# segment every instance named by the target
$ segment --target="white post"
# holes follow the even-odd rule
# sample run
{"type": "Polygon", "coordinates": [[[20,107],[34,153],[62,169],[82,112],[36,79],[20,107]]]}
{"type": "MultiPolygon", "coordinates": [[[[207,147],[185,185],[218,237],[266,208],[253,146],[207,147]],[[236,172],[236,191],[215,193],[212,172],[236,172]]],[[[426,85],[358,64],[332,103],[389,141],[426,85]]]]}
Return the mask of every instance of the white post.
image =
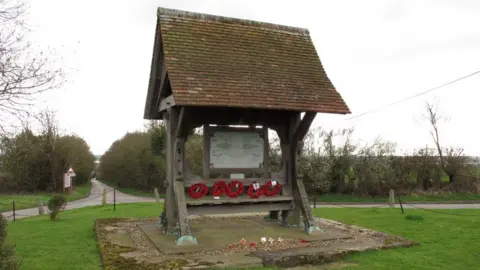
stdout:
{"type": "Polygon", "coordinates": [[[103,190],[102,199],[102,205],[106,205],[107,203],[107,189],[105,189],[103,190]]]}
{"type": "Polygon", "coordinates": [[[391,208],[393,208],[395,204],[395,197],[394,190],[392,189],[390,189],[389,195],[389,199],[388,203],[391,208]]]}
{"type": "Polygon", "coordinates": [[[159,196],[158,189],[156,188],[154,188],[154,194],[156,202],[160,202],[160,197],[159,196]]]}
{"type": "Polygon", "coordinates": [[[37,202],[38,207],[39,215],[41,215],[45,214],[45,209],[43,205],[43,203],[40,197],[39,199],[38,197],[37,202]]]}

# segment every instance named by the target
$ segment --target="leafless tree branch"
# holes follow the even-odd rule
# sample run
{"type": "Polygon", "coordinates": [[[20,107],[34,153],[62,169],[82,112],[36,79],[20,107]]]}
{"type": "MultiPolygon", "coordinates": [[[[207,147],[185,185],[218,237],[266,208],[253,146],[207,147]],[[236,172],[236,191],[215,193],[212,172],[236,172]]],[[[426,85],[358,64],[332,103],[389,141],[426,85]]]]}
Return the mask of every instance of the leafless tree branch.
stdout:
{"type": "Polygon", "coordinates": [[[443,154],[442,147],[440,143],[438,124],[442,119],[442,117],[438,114],[437,110],[438,106],[427,102],[425,106],[426,112],[426,117],[430,124],[432,129],[430,132],[431,135],[438,153],[440,161],[440,165],[442,169],[445,168],[445,162],[443,154]]]}
{"type": "Polygon", "coordinates": [[[438,153],[440,167],[449,178],[449,182],[452,183],[462,168],[463,169],[465,166],[466,158],[463,152],[462,148],[445,147],[440,143],[439,130],[439,123],[448,121],[447,117],[441,116],[438,112],[438,106],[427,102],[425,107],[426,111],[426,117],[431,127],[431,135],[438,153]]]}
{"type": "Polygon", "coordinates": [[[62,85],[64,76],[63,70],[52,66],[45,53],[35,53],[31,44],[25,38],[24,34],[29,31],[25,19],[28,7],[22,0],[0,0],[0,119],[4,115],[10,115],[27,114],[30,107],[38,94],[58,87],[62,85]]]}

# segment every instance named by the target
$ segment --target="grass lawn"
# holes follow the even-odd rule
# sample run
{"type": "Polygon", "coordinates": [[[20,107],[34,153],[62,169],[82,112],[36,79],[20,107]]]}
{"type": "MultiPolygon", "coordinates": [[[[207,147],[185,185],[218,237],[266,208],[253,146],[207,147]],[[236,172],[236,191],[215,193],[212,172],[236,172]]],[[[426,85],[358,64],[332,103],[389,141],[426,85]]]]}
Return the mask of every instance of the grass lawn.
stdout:
{"type": "MultiPolygon", "coordinates": [[[[401,200],[407,202],[437,202],[446,201],[444,202],[453,201],[480,201],[480,194],[467,194],[445,193],[446,194],[430,195],[417,195],[401,196],[401,200]]],[[[388,200],[388,196],[374,197],[376,198],[368,197],[363,197],[350,195],[336,194],[326,194],[324,195],[320,195],[316,197],[318,203],[325,202],[339,203],[342,202],[355,202],[362,203],[377,202],[386,203],[388,200]]]]}
{"type": "Polygon", "coordinates": [[[35,217],[16,221],[15,223],[10,222],[8,230],[9,242],[16,245],[17,252],[23,261],[21,269],[49,270],[78,269],[89,270],[102,269],[99,252],[97,245],[95,233],[93,229],[93,221],[98,218],[115,217],[146,217],[159,216],[162,206],[154,203],[138,203],[134,204],[125,204],[117,205],[115,213],[112,205],[103,206],[96,206],[66,211],[59,214],[59,220],[55,222],[49,220],[48,216],[35,217]]]}
{"type": "MultiPolygon", "coordinates": [[[[6,195],[0,194],[0,212],[8,211],[12,211],[12,201],[15,201],[15,205],[16,209],[21,209],[35,207],[37,206],[37,198],[41,198],[44,205],[47,205],[49,199],[56,194],[48,193],[37,193],[35,194],[13,195],[6,195]]],[[[91,188],[91,183],[89,180],[88,184],[80,186],[75,187],[75,191],[70,194],[66,195],[67,201],[72,201],[80,199],[88,196],[91,188]]]]}
{"type": "Polygon", "coordinates": [[[442,210],[441,213],[422,210],[414,210],[406,209],[403,216],[399,209],[333,209],[315,209],[314,213],[323,217],[340,221],[349,224],[354,224],[401,236],[420,243],[420,246],[409,248],[388,250],[377,252],[369,252],[351,256],[346,260],[358,265],[346,267],[341,269],[454,269],[478,269],[478,253],[480,249],[480,210],[442,210]],[[424,220],[410,220],[405,217],[409,215],[421,216],[424,220]]]}
{"type": "MultiPolygon", "coordinates": [[[[442,210],[452,215],[436,213],[428,211],[406,209],[406,214],[402,215],[399,209],[373,209],[325,208],[313,210],[315,214],[328,218],[337,220],[399,235],[421,243],[421,245],[416,247],[358,254],[348,257],[347,261],[353,263],[341,269],[449,269],[478,269],[478,253],[480,249],[480,210],[442,210]],[[423,216],[423,220],[417,221],[405,219],[407,215],[423,216]]],[[[161,210],[161,205],[153,203],[139,203],[137,204],[120,204],[115,213],[112,206],[99,206],[73,210],[61,213],[57,222],[51,222],[47,216],[19,220],[15,223],[9,223],[9,241],[17,246],[17,252],[23,260],[22,269],[82,269],[89,270],[100,269],[100,258],[92,222],[97,218],[114,217],[152,217],[157,216],[161,210]]]]}

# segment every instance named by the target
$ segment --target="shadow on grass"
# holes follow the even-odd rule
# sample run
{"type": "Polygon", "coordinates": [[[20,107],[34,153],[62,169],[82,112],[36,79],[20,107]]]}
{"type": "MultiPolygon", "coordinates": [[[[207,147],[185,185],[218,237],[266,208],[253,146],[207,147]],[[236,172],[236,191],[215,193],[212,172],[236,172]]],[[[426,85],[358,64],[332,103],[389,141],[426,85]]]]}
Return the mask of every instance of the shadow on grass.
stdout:
{"type": "Polygon", "coordinates": [[[407,220],[414,221],[421,221],[425,219],[422,216],[418,215],[409,215],[405,216],[406,221],[407,220]]]}

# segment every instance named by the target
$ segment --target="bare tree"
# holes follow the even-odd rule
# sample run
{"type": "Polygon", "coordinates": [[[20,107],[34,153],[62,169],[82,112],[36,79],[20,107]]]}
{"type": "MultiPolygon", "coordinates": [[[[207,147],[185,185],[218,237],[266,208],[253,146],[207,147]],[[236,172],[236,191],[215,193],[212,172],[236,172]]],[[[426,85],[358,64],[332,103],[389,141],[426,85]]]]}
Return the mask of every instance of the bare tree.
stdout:
{"type": "Polygon", "coordinates": [[[44,53],[35,54],[31,44],[24,36],[29,30],[26,23],[25,16],[28,8],[22,0],[0,0],[0,118],[4,119],[9,115],[17,116],[20,114],[28,114],[28,106],[31,105],[37,94],[60,86],[63,82],[63,70],[52,66],[52,62],[48,60],[44,53]]]}
{"type": "Polygon", "coordinates": [[[435,105],[427,102],[425,107],[426,111],[426,117],[430,124],[432,129],[430,132],[436,148],[437,149],[441,168],[444,168],[445,164],[445,160],[444,160],[442,147],[440,143],[439,132],[439,127],[438,125],[440,121],[445,120],[444,117],[440,116],[437,111],[438,107],[435,105]]]}
{"type": "Polygon", "coordinates": [[[431,130],[430,132],[436,148],[437,150],[440,168],[448,175],[450,183],[454,182],[455,178],[458,174],[460,170],[464,168],[465,166],[466,157],[463,153],[463,149],[450,147],[451,148],[444,148],[440,142],[439,129],[439,123],[444,122],[449,120],[438,113],[438,106],[427,102],[425,107],[426,111],[426,115],[425,116],[431,126],[431,130]]]}

